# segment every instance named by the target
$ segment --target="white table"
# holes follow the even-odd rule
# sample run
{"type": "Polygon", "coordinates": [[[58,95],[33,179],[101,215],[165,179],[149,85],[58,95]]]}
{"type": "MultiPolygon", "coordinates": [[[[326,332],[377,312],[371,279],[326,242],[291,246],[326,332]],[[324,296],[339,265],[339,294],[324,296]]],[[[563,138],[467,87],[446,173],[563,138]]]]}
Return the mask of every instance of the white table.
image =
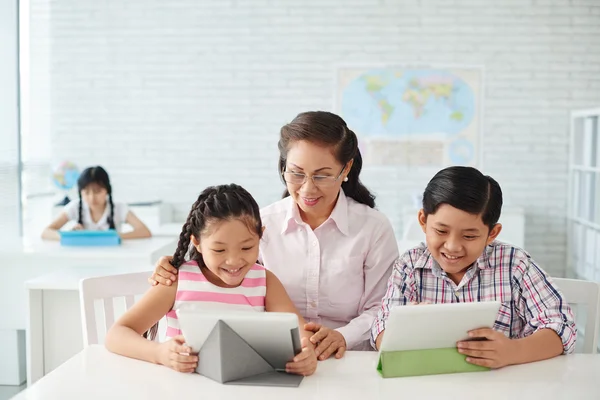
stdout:
{"type": "Polygon", "coordinates": [[[79,293],[79,283],[82,279],[91,277],[115,275],[131,272],[138,272],[147,271],[150,277],[151,271],[149,264],[118,267],[72,267],[50,273],[25,282],[28,295],[27,353],[27,381],[29,386],[83,349],[83,340],[79,293]]]}
{"type": "Polygon", "coordinates": [[[120,246],[94,247],[65,247],[54,241],[43,241],[39,239],[24,239],[15,243],[0,243],[0,258],[2,262],[0,266],[0,304],[11,304],[11,308],[0,317],[0,329],[25,329],[27,322],[27,295],[24,285],[26,281],[48,273],[70,267],[114,267],[147,266],[151,268],[160,256],[172,254],[176,248],[176,239],[171,237],[154,237],[146,239],[124,240],[120,246]]]}
{"type": "MultiPolygon", "coordinates": [[[[0,242],[0,277],[0,304],[7,305],[0,319],[0,330],[26,330],[28,323],[28,293],[24,286],[25,282],[36,277],[69,267],[80,267],[120,268],[125,271],[132,267],[139,268],[152,269],[153,265],[160,256],[172,254],[176,247],[176,239],[171,237],[156,237],[147,239],[125,240],[120,246],[98,247],[66,247],[60,246],[59,242],[49,241],[43,241],[37,238],[27,238],[12,242],[0,242]]],[[[15,346],[15,343],[8,343],[0,342],[0,354],[7,354],[7,348],[15,346]]],[[[12,362],[15,369],[19,368],[19,360],[15,358],[12,362]]]]}
{"type": "Polygon", "coordinates": [[[12,400],[84,399],[88,400],[113,398],[132,399],[184,399],[192,397],[245,400],[294,399],[308,400],[339,399],[396,399],[400,398],[417,399],[505,399],[509,398],[554,399],[600,399],[600,386],[597,381],[600,374],[600,355],[581,355],[563,356],[547,361],[525,365],[509,367],[494,371],[406,378],[382,379],[375,370],[377,352],[348,352],[342,360],[331,359],[320,363],[315,375],[305,378],[299,388],[277,388],[222,385],[196,374],[182,374],[161,366],[111,354],[101,346],[90,346],[12,400]]]}

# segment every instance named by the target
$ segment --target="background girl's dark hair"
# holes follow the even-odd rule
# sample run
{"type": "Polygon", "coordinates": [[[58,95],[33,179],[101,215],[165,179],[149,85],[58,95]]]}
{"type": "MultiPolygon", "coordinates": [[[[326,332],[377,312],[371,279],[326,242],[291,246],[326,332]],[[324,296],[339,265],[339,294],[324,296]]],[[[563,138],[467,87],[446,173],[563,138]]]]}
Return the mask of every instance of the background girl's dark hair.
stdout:
{"type": "MultiPolygon", "coordinates": [[[[280,154],[278,165],[278,170],[281,178],[285,170],[287,154],[290,146],[293,142],[305,140],[317,145],[329,146],[333,147],[336,160],[345,166],[350,160],[354,160],[348,175],[348,182],[342,182],[342,187],[346,195],[358,202],[373,208],[375,207],[375,196],[360,182],[359,175],[362,168],[362,158],[358,146],[358,140],[356,134],[350,130],[343,119],[335,114],[323,111],[313,111],[299,114],[292,121],[281,128],[278,146],[280,154]]],[[[290,195],[286,188],[283,194],[284,198],[290,195]]]]}
{"type": "MultiPolygon", "coordinates": [[[[199,239],[201,235],[208,227],[211,222],[222,220],[238,219],[246,223],[249,229],[261,238],[263,230],[260,216],[259,207],[254,198],[241,186],[234,184],[213,186],[205,189],[192,206],[179,238],[179,242],[171,263],[174,267],[179,268],[188,258],[197,262],[200,267],[205,266],[202,256],[194,247],[190,245],[192,235],[199,239]]],[[[144,333],[144,337],[154,340],[159,324],[155,324],[150,330],[144,333]]]]}
{"type": "Polygon", "coordinates": [[[471,214],[481,214],[483,223],[491,229],[496,225],[500,217],[503,201],[501,187],[492,177],[483,175],[479,170],[471,167],[455,166],[440,170],[429,182],[424,192],[423,199],[423,208],[425,215],[434,214],[442,204],[446,204],[471,214]]]}
{"type": "Polygon", "coordinates": [[[101,166],[96,166],[94,167],[90,167],[83,170],[78,179],[79,204],[78,219],[78,223],[83,226],[82,213],[82,206],[83,202],[82,200],[81,191],[89,185],[94,183],[106,189],[108,194],[108,200],[110,208],[108,219],[109,229],[115,229],[114,218],[114,206],[112,196],[112,189],[108,174],[101,166]]]}

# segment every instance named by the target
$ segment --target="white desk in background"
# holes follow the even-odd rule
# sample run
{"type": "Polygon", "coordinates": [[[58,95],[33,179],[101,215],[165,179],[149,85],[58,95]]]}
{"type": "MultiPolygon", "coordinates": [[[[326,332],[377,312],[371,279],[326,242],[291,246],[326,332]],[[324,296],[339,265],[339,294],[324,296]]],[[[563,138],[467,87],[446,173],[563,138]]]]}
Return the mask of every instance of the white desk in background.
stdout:
{"type": "MultiPolygon", "coordinates": [[[[98,247],[64,247],[55,241],[43,241],[37,238],[27,238],[16,241],[0,243],[0,277],[0,304],[9,305],[4,311],[0,320],[0,330],[23,330],[27,328],[28,312],[27,308],[28,296],[24,285],[26,281],[52,272],[70,267],[94,267],[121,268],[125,271],[132,267],[142,267],[151,269],[160,256],[173,253],[176,247],[176,240],[171,237],[154,237],[146,239],[126,240],[120,246],[98,247]]],[[[0,343],[0,354],[4,354],[3,346],[10,346],[14,344],[0,343]]]]}
{"type": "Polygon", "coordinates": [[[50,273],[25,282],[25,286],[28,293],[27,354],[27,380],[29,386],[50,372],[83,349],[83,340],[79,293],[79,284],[82,279],[91,277],[115,275],[131,272],[139,272],[148,271],[148,277],[151,273],[151,266],[145,264],[116,267],[72,267],[50,273]]]}
{"type": "Polygon", "coordinates": [[[27,298],[24,286],[25,281],[68,267],[116,267],[147,266],[151,268],[160,256],[172,254],[176,248],[176,239],[168,237],[154,237],[146,239],[124,240],[120,246],[94,247],[65,247],[54,241],[43,241],[39,239],[24,239],[16,243],[0,243],[0,258],[2,262],[0,266],[0,304],[12,304],[9,312],[4,313],[0,321],[0,328],[11,329],[25,329],[26,325],[27,305],[27,298]]]}
{"type": "Polygon", "coordinates": [[[123,357],[110,353],[101,345],[88,347],[26,390],[17,395],[13,400],[55,400],[84,399],[89,400],[113,398],[126,399],[184,399],[196,394],[202,398],[279,400],[284,399],[318,400],[327,399],[395,399],[399,398],[422,399],[483,399],[487,400],[517,398],[544,399],[600,399],[600,387],[597,383],[600,372],[600,355],[582,354],[563,356],[545,361],[484,372],[383,379],[376,373],[377,352],[347,352],[341,360],[332,359],[320,362],[316,374],[306,377],[298,388],[234,386],[220,384],[196,374],[183,374],[162,366],[123,357]]]}

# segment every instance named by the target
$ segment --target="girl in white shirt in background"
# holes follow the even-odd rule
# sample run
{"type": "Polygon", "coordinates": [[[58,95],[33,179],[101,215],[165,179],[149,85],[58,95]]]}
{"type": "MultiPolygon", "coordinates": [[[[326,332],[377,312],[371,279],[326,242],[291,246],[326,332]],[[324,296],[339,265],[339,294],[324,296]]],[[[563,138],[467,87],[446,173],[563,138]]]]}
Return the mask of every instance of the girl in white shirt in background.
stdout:
{"type": "MultiPolygon", "coordinates": [[[[308,323],[304,329],[315,332],[310,341],[318,345],[315,350],[320,361],[334,354],[336,358],[341,358],[346,350],[370,350],[369,333],[385,292],[387,280],[391,274],[393,264],[398,255],[398,247],[391,224],[385,215],[375,209],[374,197],[359,180],[362,162],[356,135],[339,116],[328,112],[303,112],[281,129],[279,144],[280,155],[278,171],[286,186],[284,198],[262,209],[261,216],[265,231],[260,244],[260,263],[270,270],[279,278],[296,307],[308,323]]],[[[150,279],[152,284],[170,284],[175,281],[177,270],[169,263],[170,257],[163,257],[159,261],[154,274],[150,279]]]]}
{"type": "Polygon", "coordinates": [[[128,223],[134,230],[126,233],[119,233],[122,239],[146,238],[151,236],[151,232],[124,203],[113,203],[112,190],[108,174],[101,166],[87,168],[82,172],[78,180],[79,200],[75,200],[68,203],[59,215],[42,233],[42,238],[50,240],[60,240],[59,230],[70,221],[77,221],[72,230],[103,230],[114,229],[120,232],[122,223],[128,223]]]}

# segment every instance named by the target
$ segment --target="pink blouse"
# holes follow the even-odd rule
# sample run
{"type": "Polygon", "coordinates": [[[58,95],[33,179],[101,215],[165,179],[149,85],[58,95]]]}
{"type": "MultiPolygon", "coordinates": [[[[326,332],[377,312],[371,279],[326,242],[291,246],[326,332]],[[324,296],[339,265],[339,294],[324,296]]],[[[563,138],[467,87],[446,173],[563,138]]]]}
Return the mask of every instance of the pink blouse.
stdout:
{"type": "Polygon", "coordinates": [[[278,277],[297,308],[307,321],[317,322],[342,333],[349,349],[362,350],[372,349],[369,344],[370,330],[386,290],[386,283],[391,274],[393,263],[399,257],[397,244],[392,227],[387,217],[380,212],[346,197],[342,189],[331,215],[324,223],[313,231],[301,218],[296,204],[290,196],[260,210],[263,222],[266,228],[260,246],[260,262],[278,277]]]}

